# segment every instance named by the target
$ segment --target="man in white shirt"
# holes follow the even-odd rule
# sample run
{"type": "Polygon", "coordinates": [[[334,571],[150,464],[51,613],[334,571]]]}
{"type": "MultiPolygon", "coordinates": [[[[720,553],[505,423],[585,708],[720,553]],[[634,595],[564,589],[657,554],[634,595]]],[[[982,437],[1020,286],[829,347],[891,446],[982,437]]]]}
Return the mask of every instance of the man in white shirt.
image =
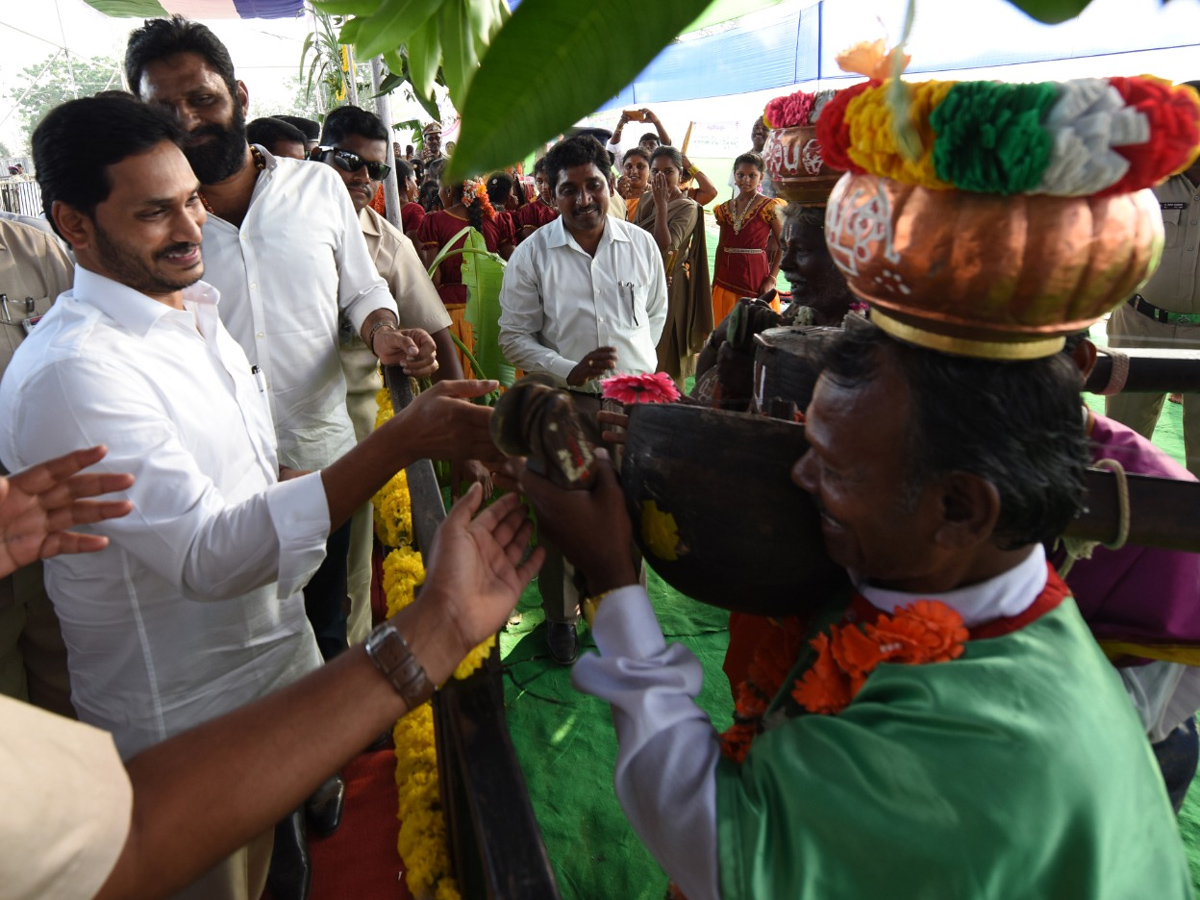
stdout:
{"type": "MultiPolygon", "coordinates": [[[[53,560],[46,565],[47,588],[61,621],[80,719],[111,731],[123,758],[291,682],[322,662],[298,592],[323,558],[326,539],[397,470],[416,458],[453,452],[447,441],[476,457],[486,453],[488,411],[448,396],[473,396],[493,383],[453,382],[428,393],[352,451],[320,472],[292,473],[282,482],[264,380],[219,320],[219,292],[202,282],[201,228],[206,218],[195,177],[178,146],[184,138],[170,117],[131,98],[116,96],[71,101],[47,115],[32,138],[45,207],[58,232],[73,246],[78,263],[74,290],[64,293],[16,354],[0,386],[0,460],[13,471],[82,446],[104,443],[110,450],[100,469],[134,474],[133,515],[95,528],[113,542],[104,554],[53,560]],[[74,138],[94,134],[85,147],[74,138]]],[[[196,887],[195,897],[256,896],[271,838],[255,841],[256,856],[227,862],[196,887]]]]}
{"type": "MultiPolygon", "coordinates": [[[[221,319],[263,377],[278,437],[280,461],[284,467],[304,470],[324,467],[355,446],[355,433],[346,408],[346,386],[339,359],[339,312],[345,316],[382,363],[409,363],[422,371],[437,367],[431,340],[420,331],[400,331],[395,302],[373,266],[343,184],[328,168],[274,156],[246,143],[245,118],[248,96],[244,83],[236,81],[228,51],[206,26],[177,17],[149,21],[130,35],[125,62],[128,84],[145,102],[173,111],[190,137],[183,150],[202,184],[202,200],[210,214],[203,238],[209,278],[222,297],[221,319]]],[[[327,659],[346,648],[347,559],[350,525],[331,534],[325,562],[305,588],[306,607],[323,656],[327,659]]]]}
{"type": "MultiPolygon", "coordinates": [[[[661,255],[650,233],[609,216],[608,152],[591,136],[581,135],[557,143],[545,156],[546,173],[561,215],[520,244],[507,265],[501,292],[500,344],[509,362],[528,373],[543,373],[575,394],[576,404],[589,421],[600,408],[600,378],[614,370],[627,374],[653,373],[657,366],[656,347],[667,315],[667,290],[661,255]]],[[[575,660],[578,599],[572,568],[551,551],[538,582],[547,619],[547,637],[552,656],[564,665],[575,660]]]]}
{"type": "MultiPolygon", "coordinates": [[[[170,896],[299,802],[317,783],[359,751],[370,738],[427,699],[436,685],[444,682],[469,649],[501,627],[540,562],[541,550],[525,555],[532,527],[517,495],[511,493],[481,512],[483,493],[474,485],[439,529],[437,546],[427,559],[428,577],[418,600],[375,629],[366,647],[358,647],[282,691],[165,741],[126,761],[119,757],[109,733],[0,696],[0,828],[0,878],[6,900],[117,900],[134,897],[150,900],[170,896]],[[335,724],[317,740],[308,739],[313,717],[335,724]],[[406,642],[397,672],[392,653],[400,639],[406,642]]],[[[104,457],[104,448],[95,446],[0,479],[0,578],[40,557],[102,550],[108,539],[65,529],[131,513],[132,503],[85,499],[129,487],[133,478],[124,474],[76,473],[104,457]]]]}
{"type": "Polygon", "coordinates": [[[623,549],[632,528],[612,466],[602,466],[595,491],[562,491],[529,471],[520,476],[539,522],[587,576],[599,655],[584,656],[572,672],[576,686],[611,703],[619,747],[614,784],[627,816],[657,860],[690,900],[747,897],[1058,897],[1069,883],[1073,896],[1098,900],[1137,896],[1188,898],[1190,880],[1177,828],[1136,716],[1061,579],[1047,567],[1042,543],[1061,533],[1082,504],[1087,450],[1078,421],[1077,378],[1062,358],[1013,363],[955,357],[904,344],[862,320],[849,324],[830,353],[806,415],[809,450],[793,468],[793,480],[815,499],[827,552],[849,572],[858,596],[797,597],[797,616],[814,624],[806,641],[758,655],[738,711],[749,731],[743,743],[722,738],[696,700],[703,676],[697,660],[680,644],[667,645],[623,549]]]}

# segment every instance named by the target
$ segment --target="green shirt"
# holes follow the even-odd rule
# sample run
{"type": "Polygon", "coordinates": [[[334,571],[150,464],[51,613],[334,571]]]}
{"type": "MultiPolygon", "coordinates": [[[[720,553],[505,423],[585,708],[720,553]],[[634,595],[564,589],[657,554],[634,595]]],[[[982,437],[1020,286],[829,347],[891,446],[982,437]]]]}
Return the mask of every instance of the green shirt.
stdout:
{"type": "Polygon", "coordinates": [[[723,899],[983,900],[1191,898],[1190,880],[1180,836],[1153,755],[1119,679],[1091,637],[1072,598],[1013,634],[970,642],[956,661],[915,666],[884,664],[871,674],[856,699],[837,716],[805,715],[789,719],[759,737],[742,766],[722,758],[717,771],[718,846],[723,899]]]}

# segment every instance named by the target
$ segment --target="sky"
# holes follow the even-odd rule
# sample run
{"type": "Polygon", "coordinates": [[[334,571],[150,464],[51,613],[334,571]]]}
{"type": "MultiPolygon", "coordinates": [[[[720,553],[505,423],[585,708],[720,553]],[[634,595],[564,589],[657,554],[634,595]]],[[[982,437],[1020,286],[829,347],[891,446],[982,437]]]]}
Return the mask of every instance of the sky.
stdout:
{"type": "MultiPolygon", "coordinates": [[[[17,88],[22,69],[42,62],[64,45],[81,57],[110,57],[121,61],[128,33],[140,24],[140,19],[106,17],[81,0],[0,0],[0,82],[10,90],[17,88]]],[[[298,73],[303,40],[311,28],[311,21],[297,20],[213,20],[206,23],[229,48],[239,77],[247,83],[251,98],[250,118],[254,118],[256,101],[261,104],[287,104],[293,96],[291,77],[298,73]]],[[[12,99],[0,98],[0,118],[8,117],[0,126],[0,140],[11,148],[22,143],[21,130],[16,113],[11,113],[12,99]]],[[[119,75],[114,87],[122,87],[119,75]]]]}

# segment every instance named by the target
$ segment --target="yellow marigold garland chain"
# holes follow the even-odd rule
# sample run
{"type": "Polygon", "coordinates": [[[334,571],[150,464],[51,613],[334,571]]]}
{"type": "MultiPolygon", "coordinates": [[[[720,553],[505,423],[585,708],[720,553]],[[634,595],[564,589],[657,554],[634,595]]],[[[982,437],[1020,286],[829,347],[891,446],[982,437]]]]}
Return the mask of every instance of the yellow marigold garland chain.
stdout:
{"type": "MultiPolygon", "coordinates": [[[[397,847],[406,869],[405,880],[411,895],[419,900],[461,900],[455,879],[451,875],[447,830],[440,803],[432,705],[427,702],[398,721],[393,732],[397,761],[395,777],[398,790],[400,830],[397,847]]],[[[373,498],[376,533],[382,543],[390,549],[383,563],[383,588],[386,596],[388,618],[413,602],[416,588],[424,582],[425,572],[421,553],[412,546],[412,509],[406,474],[401,470],[373,498]]],[[[496,640],[493,636],[470,652],[454,672],[454,678],[464,679],[483,664],[496,640]]],[[[384,388],[377,393],[377,428],[393,416],[389,392],[384,388]]]]}

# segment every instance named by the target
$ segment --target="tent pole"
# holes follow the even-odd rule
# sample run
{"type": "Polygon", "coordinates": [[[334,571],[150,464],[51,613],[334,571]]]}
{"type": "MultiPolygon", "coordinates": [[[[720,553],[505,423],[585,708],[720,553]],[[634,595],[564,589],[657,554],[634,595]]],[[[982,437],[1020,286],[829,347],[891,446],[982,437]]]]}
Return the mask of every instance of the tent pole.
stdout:
{"type": "MultiPolygon", "coordinates": [[[[382,54],[371,59],[372,84],[375,97],[375,111],[390,135],[392,135],[392,126],[389,94],[379,93],[383,79],[384,65],[382,54]]],[[[384,195],[388,221],[399,230],[403,231],[400,212],[401,206],[395,164],[383,183],[384,195]]],[[[387,143],[387,154],[390,159],[393,154],[392,142],[390,139],[387,143]]]]}

